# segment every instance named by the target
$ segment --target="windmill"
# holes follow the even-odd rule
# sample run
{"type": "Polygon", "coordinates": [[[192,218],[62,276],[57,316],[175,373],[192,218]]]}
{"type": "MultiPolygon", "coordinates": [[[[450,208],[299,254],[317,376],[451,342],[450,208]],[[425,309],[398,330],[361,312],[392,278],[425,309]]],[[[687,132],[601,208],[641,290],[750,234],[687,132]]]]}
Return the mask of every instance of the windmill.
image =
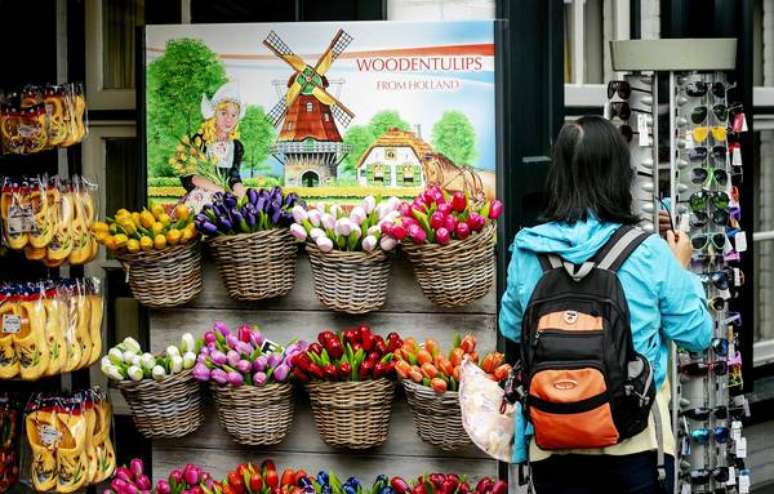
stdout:
{"type": "Polygon", "coordinates": [[[277,140],[272,149],[272,154],[285,166],[285,185],[317,186],[336,176],[336,168],[350,150],[350,146],[343,143],[337,124],[347,127],[355,114],[328,91],[329,82],[325,75],[333,63],[352,41],[352,37],[340,28],[314,66],[308,65],[286,45],[272,29],[263,41],[263,45],[292,68],[293,72],[286,84],[287,90],[266,116],[273,126],[281,125],[277,140]]]}

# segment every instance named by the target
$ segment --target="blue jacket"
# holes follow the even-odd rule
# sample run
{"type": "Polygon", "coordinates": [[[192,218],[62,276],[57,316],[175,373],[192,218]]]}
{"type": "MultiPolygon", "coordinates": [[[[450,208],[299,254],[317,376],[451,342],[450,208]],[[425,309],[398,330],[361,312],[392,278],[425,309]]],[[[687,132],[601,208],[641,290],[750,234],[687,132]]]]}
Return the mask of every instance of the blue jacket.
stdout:
{"type": "MultiPolygon", "coordinates": [[[[621,267],[618,273],[630,311],[633,340],[636,351],[647,357],[653,367],[658,388],[664,382],[668,366],[669,340],[690,351],[702,351],[709,346],[712,335],[712,321],[708,312],[704,290],[698,277],[679,265],[666,242],[653,234],[639,246],[621,267]]],[[[612,223],[602,223],[593,216],[586,221],[573,224],[552,222],[521,230],[516,236],[511,248],[512,256],[508,269],[507,286],[501,302],[499,318],[499,331],[506,337],[518,343],[521,335],[522,316],[542,272],[536,253],[556,253],[566,260],[578,264],[590,259],[621,225],[612,223]]],[[[514,460],[518,450],[526,456],[526,441],[524,431],[528,432],[529,426],[519,422],[522,414],[517,413],[517,435],[515,439],[514,460]]]]}

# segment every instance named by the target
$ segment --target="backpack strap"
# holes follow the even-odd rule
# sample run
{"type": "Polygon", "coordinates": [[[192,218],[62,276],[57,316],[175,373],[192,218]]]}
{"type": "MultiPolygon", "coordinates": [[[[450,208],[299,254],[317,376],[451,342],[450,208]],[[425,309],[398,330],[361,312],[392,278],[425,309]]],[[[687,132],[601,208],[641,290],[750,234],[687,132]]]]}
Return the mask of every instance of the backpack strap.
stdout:
{"type": "Polygon", "coordinates": [[[643,241],[648,238],[650,234],[639,228],[628,225],[624,225],[619,228],[594,257],[594,261],[598,268],[616,272],[643,241]]]}
{"type": "Polygon", "coordinates": [[[542,269],[544,273],[558,268],[562,266],[562,262],[560,257],[555,254],[541,254],[537,256],[540,263],[542,269]]]}

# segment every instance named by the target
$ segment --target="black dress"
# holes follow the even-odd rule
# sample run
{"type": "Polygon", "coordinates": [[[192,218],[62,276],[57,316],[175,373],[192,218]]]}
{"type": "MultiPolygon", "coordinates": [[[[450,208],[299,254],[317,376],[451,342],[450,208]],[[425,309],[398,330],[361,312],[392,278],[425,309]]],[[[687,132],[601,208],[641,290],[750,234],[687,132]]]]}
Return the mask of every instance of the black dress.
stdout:
{"type": "MultiPolygon", "coordinates": [[[[229,189],[233,189],[234,185],[242,182],[240,173],[240,169],[244,153],[244,148],[242,143],[238,140],[234,140],[233,161],[231,167],[224,172],[222,168],[216,167],[216,171],[224,178],[228,178],[229,189]]],[[[194,175],[180,176],[181,182],[187,193],[192,191],[196,187],[193,182],[194,175]]],[[[196,134],[190,139],[193,143],[198,136],[202,143],[199,150],[206,154],[207,147],[202,134],[196,134]]]]}

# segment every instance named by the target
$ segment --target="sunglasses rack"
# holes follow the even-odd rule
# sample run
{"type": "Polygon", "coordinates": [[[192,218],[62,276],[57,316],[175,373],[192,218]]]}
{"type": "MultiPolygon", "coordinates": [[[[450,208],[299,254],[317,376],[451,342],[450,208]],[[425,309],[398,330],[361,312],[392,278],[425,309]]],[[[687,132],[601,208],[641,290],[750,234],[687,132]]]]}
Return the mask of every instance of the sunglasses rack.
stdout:
{"type": "Polygon", "coordinates": [[[616,123],[621,133],[629,144],[632,167],[635,174],[632,191],[636,211],[642,220],[641,227],[651,232],[655,232],[658,219],[658,210],[652,198],[659,197],[659,186],[657,165],[658,143],[654,136],[658,136],[658,122],[653,116],[657,100],[657,77],[651,72],[636,72],[625,76],[623,80],[611,82],[608,86],[608,100],[605,110],[606,117],[616,123]]]}
{"type": "Polygon", "coordinates": [[[741,179],[741,155],[736,135],[746,130],[743,111],[728,99],[734,94],[724,71],[735,68],[736,43],[725,39],[671,40],[629,40],[610,43],[613,69],[627,74],[621,80],[609,82],[605,113],[619,128],[629,144],[635,177],[633,194],[636,210],[648,230],[678,230],[689,235],[694,252],[691,268],[699,277],[706,293],[714,329],[711,348],[702,353],[691,353],[674,348],[670,361],[671,403],[675,453],[674,493],[747,493],[750,488],[750,474],[745,465],[746,441],[742,434],[741,419],[750,413],[741,391],[741,356],[737,350],[741,316],[733,310],[737,303],[735,299],[744,278],[738,267],[739,255],[747,249],[744,234],[739,228],[738,184],[741,179]]]}
{"type": "Polygon", "coordinates": [[[741,359],[737,343],[741,317],[729,309],[742,282],[742,275],[737,265],[747,243],[738,228],[739,208],[736,185],[741,178],[730,138],[741,130],[734,112],[729,110],[729,84],[724,72],[669,72],[670,141],[670,194],[674,203],[674,223],[679,230],[688,234],[694,251],[691,268],[701,279],[713,320],[714,331],[711,349],[699,354],[678,350],[673,354],[676,370],[674,393],[678,460],[676,464],[677,492],[749,492],[750,475],[745,466],[746,440],[742,435],[740,418],[745,414],[745,407],[736,405],[731,395],[741,391],[741,359]]]}

